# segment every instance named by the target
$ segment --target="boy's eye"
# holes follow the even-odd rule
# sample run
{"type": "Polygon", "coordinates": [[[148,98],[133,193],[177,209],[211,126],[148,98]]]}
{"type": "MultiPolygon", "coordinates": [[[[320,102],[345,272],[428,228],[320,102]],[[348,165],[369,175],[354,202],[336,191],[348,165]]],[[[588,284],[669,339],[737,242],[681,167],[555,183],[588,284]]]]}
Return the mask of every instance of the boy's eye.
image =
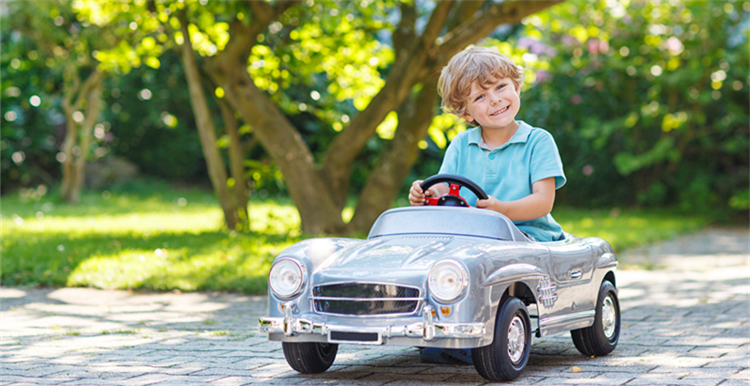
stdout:
{"type": "Polygon", "coordinates": [[[507,85],[503,84],[499,84],[501,85],[498,85],[496,89],[499,90],[505,87],[507,85]]]}
{"type": "Polygon", "coordinates": [[[476,102],[483,98],[484,96],[485,95],[480,95],[476,97],[474,101],[476,102]]]}

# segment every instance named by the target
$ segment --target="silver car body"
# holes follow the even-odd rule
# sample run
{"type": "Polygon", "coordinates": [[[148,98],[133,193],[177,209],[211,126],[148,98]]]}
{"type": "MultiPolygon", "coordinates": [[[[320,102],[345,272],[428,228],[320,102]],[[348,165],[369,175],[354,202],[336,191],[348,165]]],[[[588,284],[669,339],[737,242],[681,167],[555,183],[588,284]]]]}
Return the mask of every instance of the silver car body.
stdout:
{"type": "Polygon", "coordinates": [[[521,298],[527,305],[536,304],[536,319],[531,321],[538,337],[591,326],[594,322],[597,297],[601,283],[606,278],[614,284],[617,261],[609,244],[597,237],[579,238],[567,234],[564,240],[556,242],[536,242],[528,240],[508,218],[495,212],[473,208],[439,207],[398,207],[383,213],[373,226],[366,240],[342,238],[321,238],[302,241],[283,251],[276,259],[292,259],[302,266],[304,279],[299,295],[291,299],[280,299],[270,289],[268,316],[259,319],[261,331],[267,333],[270,340],[289,342],[318,342],[456,348],[481,347],[492,344],[498,307],[504,294],[521,298]],[[458,262],[469,278],[463,297],[451,304],[443,304],[431,294],[428,283],[429,272],[435,264],[447,259],[458,262]]]}

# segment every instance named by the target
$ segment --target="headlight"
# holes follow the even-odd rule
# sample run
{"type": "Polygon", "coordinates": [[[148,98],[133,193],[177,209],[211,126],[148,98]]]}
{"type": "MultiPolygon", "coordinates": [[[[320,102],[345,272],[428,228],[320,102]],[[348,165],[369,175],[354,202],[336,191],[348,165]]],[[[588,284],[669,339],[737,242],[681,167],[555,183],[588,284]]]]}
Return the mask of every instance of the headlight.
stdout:
{"type": "Polygon", "coordinates": [[[296,260],[288,258],[283,258],[276,261],[271,268],[269,275],[269,284],[274,294],[283,299],[288,299],[293,297],[299,293],[304,282],[304,270],[302,265],[296,260]]]}
{"type": "Polygon", "coordinates": [[[468,275],[461,264],[453,260],[444,260],[434,265],[429,274],[428,281],[431,294],[439,301],[445,303],[453,302],[459,298],[468,284],[468,275]]]}

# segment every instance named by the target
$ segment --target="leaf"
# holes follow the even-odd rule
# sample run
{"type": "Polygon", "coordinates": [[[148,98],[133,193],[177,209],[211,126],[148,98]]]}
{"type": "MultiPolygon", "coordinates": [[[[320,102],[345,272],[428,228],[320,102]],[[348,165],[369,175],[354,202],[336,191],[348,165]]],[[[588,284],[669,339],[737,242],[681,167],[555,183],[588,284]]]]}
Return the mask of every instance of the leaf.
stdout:
{"type": "Polygon", "coordinates": [[[680,157],[679,152],[674,149],[674,138],[670,137],[660,139],[649,151],[639,155],[635,155],[631,153],[625,152],[618,153],[614,158],[614,162],[620,174],[626,176],[636,171],[664,160],[677,161],[680,157]]]}
{"type": "Polygon", "coordinates": [[[396,129],[398,125],[398,116],[395,111],[391,111],[386,117],[382,123],[376,128],[376,132],[380,138],[388,140],[393,139],[396,129]]]}

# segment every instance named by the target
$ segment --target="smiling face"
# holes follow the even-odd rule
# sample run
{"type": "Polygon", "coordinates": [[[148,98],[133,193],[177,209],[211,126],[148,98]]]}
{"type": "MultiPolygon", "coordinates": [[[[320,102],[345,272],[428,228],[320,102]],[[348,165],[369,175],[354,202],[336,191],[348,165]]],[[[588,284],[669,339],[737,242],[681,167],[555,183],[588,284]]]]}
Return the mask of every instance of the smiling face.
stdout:
{"type": "Polygon", "coordinates": [[[471,90],[466,101],[466,113],[462,115],[462,118],[470,122],[475,121],[484,129],[515,129],[518,125],[514,119],[520,108],[520,89],[510,78],[493,78],[490,82],[481,86],[475,80],[471,85],[471,90]]]}

